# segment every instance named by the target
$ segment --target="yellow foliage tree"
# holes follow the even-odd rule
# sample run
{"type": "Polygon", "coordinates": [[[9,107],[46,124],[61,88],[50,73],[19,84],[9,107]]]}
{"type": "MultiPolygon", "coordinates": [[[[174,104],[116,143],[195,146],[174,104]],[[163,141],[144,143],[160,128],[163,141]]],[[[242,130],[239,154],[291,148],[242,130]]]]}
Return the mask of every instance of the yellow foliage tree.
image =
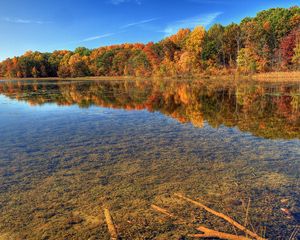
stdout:
{"type": "Polygon", "coordinates": [[[237,61],[238,69],[239,71],[249,73],[251,72],[252,73],[257,71],[258,66],[258,58],[257,56],[252,49],[253,48],[246,47],[244,48],[242,48],[238,53],[237,61]]]}
{"type": "Polygon", "coordinates": [[[201,26],[197,26],[191,33],[188,38],[186,42],[186,50],[192,53],[197,57],[199,57],[202,51],[202,45],[205,35],[205,29],[201,26]]]}
{"type": "Polygon", "coordinates": [[[189,29],[180,29],[177,33],[169,37],[169,40],[173,42],[175,44],[180,47],[183,47],[185,44],[188,37],[191,32],[191,30],[189,29]]]}
{"type": "Polygon", "coordinates": [[[296,47],[294,49],[294,55],[292,59],[292,61],[296,68],[299,69],[300,65],[300,34],[298,34],[297,39],[296,47]]]}
{"type": "Polygon", "coordinates": [[[191,64],[194,71],[196,73],[199,68],[199,67],[201,56],[203,43],[205,35],[205,30],[202,26],[198,26],[192,31],[186,41],[186,45],[185,48],[188,53],[189,51],[189,56],[190,54],[192,64],[191,64]]]}

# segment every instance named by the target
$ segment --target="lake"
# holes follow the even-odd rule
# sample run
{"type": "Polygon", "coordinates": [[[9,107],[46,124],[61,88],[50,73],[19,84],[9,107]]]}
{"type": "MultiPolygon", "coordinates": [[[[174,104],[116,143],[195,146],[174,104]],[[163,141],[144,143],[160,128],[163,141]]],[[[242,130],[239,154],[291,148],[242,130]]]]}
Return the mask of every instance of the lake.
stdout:
{"type": "Polygon", "coordinates": [[[241,231],[212,214],[174,195],[179,193],[228,216],[259,235],[271,239],[288,239],[300,221],[300,83],[270,83],[211,81],[143,81],[139,80],[109,81],[75,81],[25,80],[21,81],[0,81],[0,239],[110,239],[103,210],[109,209],[119,236],[123,239],[189,239],[188,234],[200,233],[195,229],[200,226],[232,234],[242,235],[241,231]],[[152,208],[152,203],[175,216],[175,220],[152,208]]]}

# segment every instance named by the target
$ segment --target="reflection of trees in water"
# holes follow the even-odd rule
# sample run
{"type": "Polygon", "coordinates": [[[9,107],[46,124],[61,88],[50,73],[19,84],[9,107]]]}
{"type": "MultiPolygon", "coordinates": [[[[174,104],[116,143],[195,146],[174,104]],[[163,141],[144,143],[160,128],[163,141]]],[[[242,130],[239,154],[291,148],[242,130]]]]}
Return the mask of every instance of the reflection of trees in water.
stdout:
{"type": "Polygon", "coordinates": [[[300,138],[300,87],[296,85],[278,84],[260,84],[242,83],[234,85],[230,84],[196,82],[160,81],[133,81],[69,82],[36,82],[32,83],[19,81],[2,83],[0,89],[0,93],[14,99],[23,100],[32,105],[41,105],[47,103],[54,103],[65,106],[76,105],[86,108],[94,105],[104,107],[129,110],[139,110],[158,111],[177,120],[182,123],[191,123],[197,127],[203,127],[206,120],[214,128],[223,125],[231,127],[235,126],[244,131],[248,131],[255,135],[270,138],[300,138]]]}

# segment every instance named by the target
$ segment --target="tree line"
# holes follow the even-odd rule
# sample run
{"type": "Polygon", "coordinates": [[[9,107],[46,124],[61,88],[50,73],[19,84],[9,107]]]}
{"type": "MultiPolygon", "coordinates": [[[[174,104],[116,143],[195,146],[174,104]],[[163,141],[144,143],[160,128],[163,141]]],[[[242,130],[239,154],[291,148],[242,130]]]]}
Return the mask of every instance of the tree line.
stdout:
{"type": "Polygon", "coordinates": [[[206,31],[202,26],[198,26],[193,29],[181,29],[175,34],[155,43],[151,42],[146,44],[141,43],[106,46],[91,50],[84,47],[78,47],[75,51],[61,50],[50,53],[45,53],[28,51],[20,57],[8,58],[0,63],[0,76],[12,78],[17,77],[21,78],[58,77],[64,78],[71,77],[100,76],[184,76],[202,74],[228,74],[238,71],[246,74],[260,72],[300,70],[300,8],[296,6],[288,9],[284,8],[274,8],[259,12],[254,18],[246,17],[239,24],[233,23],[226,26],[216,24],[206,31]]]}

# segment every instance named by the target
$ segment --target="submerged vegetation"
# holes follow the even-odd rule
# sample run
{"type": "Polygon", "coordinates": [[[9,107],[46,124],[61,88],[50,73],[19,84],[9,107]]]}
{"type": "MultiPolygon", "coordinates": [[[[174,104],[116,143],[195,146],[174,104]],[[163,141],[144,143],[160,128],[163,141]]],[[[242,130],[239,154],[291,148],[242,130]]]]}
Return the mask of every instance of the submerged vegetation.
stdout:
{"type": "Polygon", "coordinates": [[[299,84],[264,84],[242,83],[237,85],[196,82],[159,81],[155,82],[127,81],[6,81],[0,82],[0,129],[0,239],[48,239],[109,239],[117,234],[123,239],[188,239],[204,230],[206,235],[225,233],[231,235],[243,235],[242,231],[225,222],[231,219],[245,226],[250,232],[269,239],[277,239],[294,235],[300,220],[299,161],[300,157],[299,146],[299,84]],[[186,202],[174,193],[180,193],[202,204],[197,206],[186,202]],[[177,224],[180,220],[184,218],[184,224],[177,224]],[[172,214],[165,217],[162,212],[172,214]],[[175,221],[170,216],[178,217],[175,221]]]}
{"type": "Polygon", "coordinates": [[[0,76],[11,78],[20,77],[18,78],[59,77],[63,78],[70,77],[97,76],[182,76],[204,74],[212,75],[217,74],[230,74],[237,71],[246,74],[258,72],[283,71],[300,70],[300,8],[296,6],[288,9],[282,8],[275,8],[260,12],[253,18],[247,17],[238,24],[233,23],[226,26],[216,24],[206,31],[203,27],[199,26],[192,30],[188,29],[180,29],[177,34],[166,38],[157,43],[138,44],[126,44],[103,47],[91,50],[83,47],[77,48],[74,52],[65,50],[49,53],[27,52],[22,56],[7,59],[0,64],[0,76]]]}

